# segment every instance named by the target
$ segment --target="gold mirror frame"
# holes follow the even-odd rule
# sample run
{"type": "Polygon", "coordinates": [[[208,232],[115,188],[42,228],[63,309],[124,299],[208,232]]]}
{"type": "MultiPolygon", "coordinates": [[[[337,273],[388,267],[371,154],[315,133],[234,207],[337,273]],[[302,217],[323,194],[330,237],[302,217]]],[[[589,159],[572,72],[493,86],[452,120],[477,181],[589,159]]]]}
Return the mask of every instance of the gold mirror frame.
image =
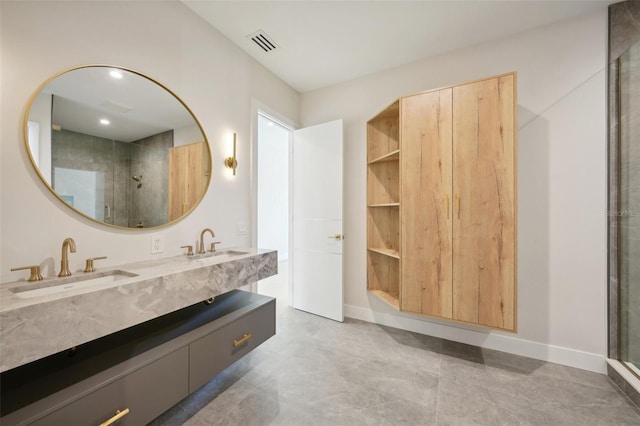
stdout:
{"type": "Polygon", "coordinates": [[[178,222],[186,217],[196,209],[205,197],[211,182],[213,167],[213,162],[211,148],[207,137],[198,119],[189,107],[171,90],[166,86],[153,78],[138,71],[128,68],[119,66],[104,64],[88,64],[69,68],[55,74],[42,83],[36,90],[29,100],[24,114],[23,125],[23,136],[25,148],[30,161],[36,173],[42,182],[55,197],[65,206],[81,216],[93,222],[112,228],[123,230],[144,231],[158,229],[170,226],[178,222]],[[123,226],[109,223],[95,218],[81,211],[70,204],[58,193],[48,181],[41,171],[33,155],[29,142],[29,135],[28,124],[30,115],[34,102],[47,86],[57,78],[68,73],[87,68],[101,68],[122,70],[138,76],[156,84],[159,88],[163,89],[181,104],[192,118],[201,134],[206,148],[206,155],[204,161],[208,160],[208,169],[205,174],[206,180],[202,193],[197,201],[189,209],[183,209],[183,213],[178,217],[160,225],[147,227],[141,227],[123,226]]]}

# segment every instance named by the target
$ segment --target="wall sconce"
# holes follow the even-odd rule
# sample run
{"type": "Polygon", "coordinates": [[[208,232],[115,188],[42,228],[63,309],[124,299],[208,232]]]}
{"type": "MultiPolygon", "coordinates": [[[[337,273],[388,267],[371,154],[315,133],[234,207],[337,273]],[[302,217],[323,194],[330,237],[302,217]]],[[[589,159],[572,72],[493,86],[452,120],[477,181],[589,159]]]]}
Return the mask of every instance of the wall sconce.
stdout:
{"type": "Polygon", "coordinates": [[[236,173],[236,170],[238,162],[237,163],[236,154],[236,133],[234,133],[233,136],[233,156],[231,157],[227,157],[224,162],[225,166],[233,170],[233,174],[235,177],[236,173]]]}

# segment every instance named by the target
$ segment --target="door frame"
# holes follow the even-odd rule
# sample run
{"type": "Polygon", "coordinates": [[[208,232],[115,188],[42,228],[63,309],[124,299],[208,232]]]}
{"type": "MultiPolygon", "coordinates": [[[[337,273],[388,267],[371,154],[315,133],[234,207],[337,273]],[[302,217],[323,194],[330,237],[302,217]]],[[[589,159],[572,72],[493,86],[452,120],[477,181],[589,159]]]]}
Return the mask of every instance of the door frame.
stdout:
{"type": "MultiPolygon", "coordinates": [[[[251,146],[250,159],[251,163],[250,180],[250,188],[251,198],[250,202],[251,210],[251,247],[258,248],[258,153],[258,116],[262,115],[284,127],[290,131],[288,147],[289,165],[288,181],[289,189],[289,199],[288,224],[289,230],[288,247],[289,251],[288,266],[288,277],[287,288],[289,300],[291,303],[293,295],[292,283],[293,265],[293,203],[291,202],[293,187],[292,177],[293,143],[293,131],[299,127],[297,123],[256,99],[251,99],[251,146]]],[[[253,282],[250,287],[252,293],[257,293],[258,289],[257,282],[253,282]]]]}

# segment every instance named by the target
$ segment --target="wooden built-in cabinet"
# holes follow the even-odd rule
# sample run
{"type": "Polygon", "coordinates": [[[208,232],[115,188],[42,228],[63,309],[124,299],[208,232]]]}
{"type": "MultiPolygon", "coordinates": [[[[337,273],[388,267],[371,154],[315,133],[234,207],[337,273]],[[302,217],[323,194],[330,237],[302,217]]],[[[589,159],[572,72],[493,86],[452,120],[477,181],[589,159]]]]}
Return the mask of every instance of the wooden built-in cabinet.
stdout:
{"type": "Polygon", "coordinates": [[[368,210],[368,290],[398,310],[511,331],[516,329],[516,73],[510,73],[480,80],[403,97],[368,122],[367,127],[368,162],[367,194],[368,210]]]}
{"type": "Polygon", "coordinates": [[[170,148],[169,159],[169,181],[170,183],[168,197],[168,210],[169,221],[173,221],[181,217],[195,207],[202,198],[206,188],[210,172],[209,167],[209,157],[206,142],[199,142],[170,148]]]}

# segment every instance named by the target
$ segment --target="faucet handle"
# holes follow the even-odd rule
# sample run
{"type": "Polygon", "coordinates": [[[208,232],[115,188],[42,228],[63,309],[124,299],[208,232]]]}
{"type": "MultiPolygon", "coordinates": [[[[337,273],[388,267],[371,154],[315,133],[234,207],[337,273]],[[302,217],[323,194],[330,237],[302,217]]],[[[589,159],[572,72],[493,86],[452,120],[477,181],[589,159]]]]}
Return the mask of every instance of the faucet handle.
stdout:
{"type": "Polygon", "coordinates": [[[187,248],[187,252],[186,255],[189,256],[193,256],[193,246],[191,245],[184,245],[186,246],[181,246],[181,248],[187,248]]]}
{"type": "Polygon", "coordinates": [[[31,282],[43,280],[43,277],[40,272],[40,266],[38,265],[32,265],[28,266],[25,266],[16,268],[12,268],[11,271],[14,271],[30,269],[30,275],[28,279],[29,282],[31,282]]]}
{"type": "Polygon", "coordinates": [[[86,259],[86,262],[84,272],[94,272],[95,270],[95,268],[93,262],[95,260],[100,260],[108,258],[106,256],[102,256],[100,257],[90,258],[86,259]]]}
{"type": "Polygon", "coordinates": [[[216,250],[216,249],[215,245],[217,244],[221,244],[221,242],[212,242],[210,246],[209,252],[215,252],[216,250]]]}

